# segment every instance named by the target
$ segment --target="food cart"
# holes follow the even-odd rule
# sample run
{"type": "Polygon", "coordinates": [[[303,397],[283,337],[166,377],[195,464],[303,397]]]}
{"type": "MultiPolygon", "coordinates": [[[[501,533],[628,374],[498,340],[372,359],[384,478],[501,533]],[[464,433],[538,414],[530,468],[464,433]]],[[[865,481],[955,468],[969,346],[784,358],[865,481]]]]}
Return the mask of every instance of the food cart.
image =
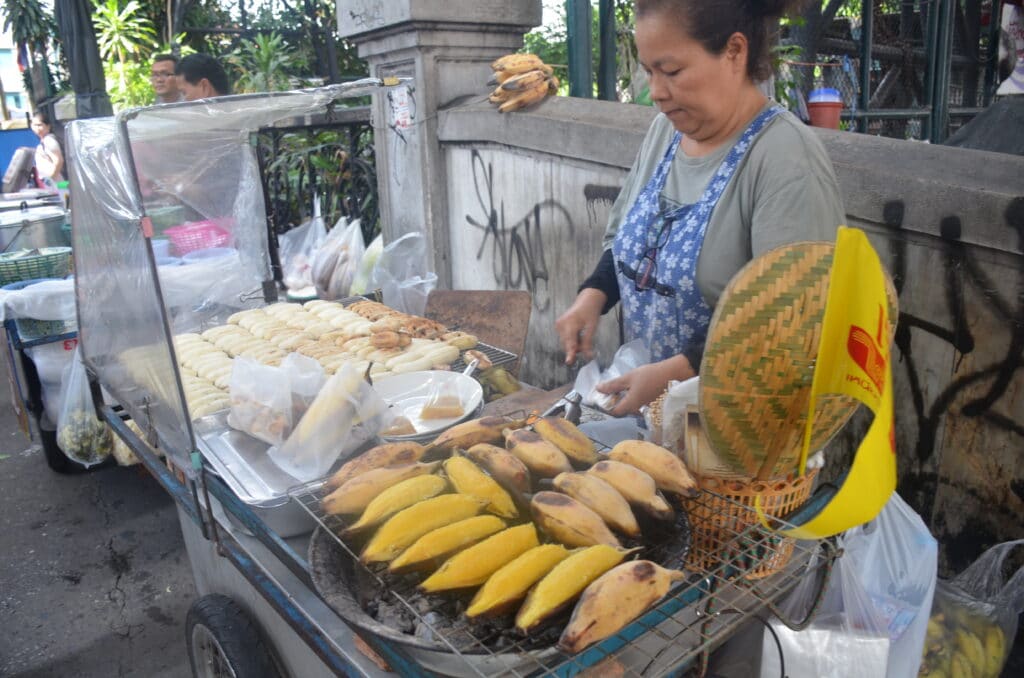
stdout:
{"type": "MultiPolygon", "coordinates": [[[[686,671],[729,637],[742,624],[775,604],[802,579],[815,576],[823,588],[835,550],[830,542],[785,540],[755,520],[751,507],[733,506],[746,520],[707,531],[726,499],[707,492],[675,507],[675,519],[648,556],[687,573],[665,597],[618,633],[573,655],[558,650],[556,628],[523,637],[498,624],[472,625],[461,618],[459,604],[432,599],[360,565],[348,543],[338,536],[345,524],[323,511],[324,481],[297,482],[267,460],[267,446],[227,426],[224,409],[202,414],[188,398],[186,369],[181,362],[181,335],[220,326],[241,311],[271,307],[277,298],[270,263],[263,194],[249,137],[256,130],[333,106],[339,98],[371,94],[396,83],[372,79],[309,91],[225,98],[128,111],[115,118],[74,122],[68,130],[76,200],[73,228],[79,337],[101,417],[174,498],[200,599],[193,605],[186,624],[189,653],[195,675],[271,676],[364,675],[576,675],[598,664],[629,675],[664,675],[686,671]],[[235,250],[225,258],[168,271],[157,266],[147,195],[169,193],[202,218],[202,230],[226,233],[235,250]]],[[[492,362],[515,360],[516,356],[491,346],[481,346],[492,362]]]]}

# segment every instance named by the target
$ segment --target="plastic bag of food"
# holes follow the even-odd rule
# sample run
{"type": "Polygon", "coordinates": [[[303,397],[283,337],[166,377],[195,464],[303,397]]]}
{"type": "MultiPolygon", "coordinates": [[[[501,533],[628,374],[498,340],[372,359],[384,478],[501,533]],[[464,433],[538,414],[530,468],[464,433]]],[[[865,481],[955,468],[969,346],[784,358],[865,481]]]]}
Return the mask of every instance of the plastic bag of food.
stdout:
{"type": "Polygon", "coordinates": [[[317,360],[301,354],[293,352],[287,355],[282,361],[279,369],[287,376],[291,396],[292,416],[292,422],[298,422],[313,402],[326,381],[326,374],[323,368],[317,360]]]}
{"type": "Polygon", "coordinates": [[[383,251],[384,247],[382,234],[378,234],[366,249],[360,262],[358,271],[352,282],[350,290],[350,295],[361,295],[366,293],[372,291],[369,286],[371,277],[373,270],[383,251]]]}
{"type": "Polygon", "coordinates": [[[279,249],[283,280],[287,288],[295,293],[314,285],[312,271],[315,255],[327,236],[326,226],[320,214],[320,205],[318,197],[314,202],[314,214],[313,218],[279,237],[279,249]]]}
{"type": "Polygon", "coordinates": [[[81,358],[81,349],[79,345],[71,362],[65,367],[62,379],[61,407],[57,423],[57,443],[61,450],[72,460],[88,467],[104,461],[112,452],[113,439],[108,426],[97,417],[87,373],[81,358]]]}
{"type": "Polygon", "coordinates": [[[268,452],[271,458],[281,469],[301,481],[306,482],[323,477],[338,458],[346,458],[372,439],[390,423],[391,415],[388,406],[364,379],[360,372],[345,364],[329,379],[285,442],[279,446],[272,447],[268,452]]]}
{"type": "Polygon", "coordinates": [[[237,430],[244,432],[272,445],[281,444],[292,430],[293,422],[293,405],[288,376],[285,371],[276,367],[264,365],[254,360],[239,356],[233,361],[229,383],[231,408],[227,418],[228,425],[237,430]]]}
{"type": "Polygon", "coordinates": [[[624,394],[604,394],[597,390],[598,384],[611,380],[650,362],[650,353],[642,340],[636,339],[620,346],[608,368],[601,370],[596,360],[592,360],[580,370],[574,384],[574,390],[583,395],[583,403],[604,411],[610,411],[624,394]]]}
{"type": "Polygon", "coordinates": [[[418,418],[425,420],[452,419],[462,417],[465,413],[465,406],[459,393],[455,380],[445,378],[445,379],[432,379],[427,385],[427,395],[418,418]]]}
{"type": "Polygon", "coordinates": [[[946,676],[961,675],[979,678],[999,678],[1015,638],[1020,614],[1024,609],[1024,567],[1019,568],[1008,580],[1004,574],[1007,557],[1017,546],[1024,545],[1024,539],[1001,543],[987,550],[961,574],[949,581],[939,581],[927,626],[927,632],[919,676],[946,676]]]}
{"type": "MultiPolygon", "coordinates": [[[[847,531],[842,540],[843,555],[837,562],[817,616],[807,629],[797,633],[776,620],[769,623],[779,638],[788,675],[911,678],[917,674],[927,625],[927,610],[931,609],[936,580],[937,544],[920,517],[895,492],[875,520],[847,531]]],[[[808,581],[800,584],[783,610],[797,619],[807,610],[814,591],[814,585],[808,581]]],[[[780,675],[778,651],[775,641],[766,635],[763,650],[761,677],[780,675]]]]}
{"type": "Polygon", "coordinates": [[[343,216],[339,220],[317,252],[313,263],[313,278],[318,297],[322,299],[340,299],[349,295],[352,282],[359,268],[365,249],[359,219],[348,222],[343,216]]]}
{"type": "Polygon", "coordinates": [[[421,233],[415,232],[406,234],[385,246],[376,264],[370,277],[369,289],[378,289],[382,291],[383,303],[392,308],[404,313],[420,316],[424,315],[427,297],[432,289],[436,286],[437,276],[428,270],[426,237],[421,233]]]}

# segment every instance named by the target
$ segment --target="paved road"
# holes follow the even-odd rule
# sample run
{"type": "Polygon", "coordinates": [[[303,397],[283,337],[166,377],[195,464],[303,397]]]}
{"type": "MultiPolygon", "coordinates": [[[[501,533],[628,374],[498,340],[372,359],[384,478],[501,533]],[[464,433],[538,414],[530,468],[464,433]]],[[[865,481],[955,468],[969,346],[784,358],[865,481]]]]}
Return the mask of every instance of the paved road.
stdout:
{"type": "Polygon", "coordinates": [[[185,648],[184,621],[195,591],[172,499],[139,467],[106,469],[81,475],[62,476],[49,471],[40,449],[23,437],[10,411],[5,368],[0,373],[3,396],[0,400],[0,566],[0,676],[12,678],[186,678],[191,676],[185,648]]]}

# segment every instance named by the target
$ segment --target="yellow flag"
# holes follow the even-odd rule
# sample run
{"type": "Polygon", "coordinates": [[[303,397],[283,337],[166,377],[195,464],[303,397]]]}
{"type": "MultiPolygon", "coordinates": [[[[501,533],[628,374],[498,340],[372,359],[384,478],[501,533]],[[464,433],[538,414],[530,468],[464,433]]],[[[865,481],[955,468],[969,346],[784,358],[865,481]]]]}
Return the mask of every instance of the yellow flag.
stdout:
{"type": "Polygon", "coordinates": [[[879,257],[861,229],[839,227],[835,248],[818,354],[815,366],[800,467],[801,475],[805,470],[817,400],[824,394],[846,394],[864,403],[875,415],[865,437],[856,451],[853,463],[840,489],[821,511],[801,526],[781,532],[785,535],[805,539],[828,537],[873,519],[887,502],[896,485],[896,467],[889,310],[886,293],[886,278],[879,257]]]}

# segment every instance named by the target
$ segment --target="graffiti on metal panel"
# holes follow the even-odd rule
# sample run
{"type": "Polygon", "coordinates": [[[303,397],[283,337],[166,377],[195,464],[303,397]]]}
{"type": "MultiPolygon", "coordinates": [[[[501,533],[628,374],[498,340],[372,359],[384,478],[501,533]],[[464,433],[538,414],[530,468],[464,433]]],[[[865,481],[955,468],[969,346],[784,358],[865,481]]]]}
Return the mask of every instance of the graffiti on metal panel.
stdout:
{"type": "Polygon", "coordinates": [[[542,215],[554,213],[561,216],[566,230],[566,237],[572,239],[573,222],[565,207],[551,198],[535,203],[518,220],[511,221],[506,218],[504,200],[495,203],[493,167],[485,162],[475,149],[472,155],[474,186],[482,216],[478,218],[467,214],[466,219],[469,224],[483,231],[483,238],[476,254],[478,262],[487,252],[494,265],[495,283],[505,289],[525,289],[532,293],[536,310],[545,311],[550,307],[549,270],[542,235],[542,215]]]}
{"type": "MultiPolygon", "coordinates": [[[[900,314],[895,340],[902,361],[905,365],[917,421],[918,438],[915,451],[918,461],[926,461],[935,449],[941,419],[966,390],[983,386],[983,392],[967,402],[955,414],[966,417],[977,417],[1000,429],[1014,433],[1024,441],[1024,425],[994,410],[993,406],[1005,395],[1015,376],[1024,366],[1024,269],[1018,269],[1014,296],[1006,299],[981,263],[969,255],[967,246],[961,239],[962,224],[959,217],[949,216],[941,221],[941,264],[943,268],[945,304],[948,311],[946,322],[936,322],[904,312],[900,314]],[[963,357],[975,350],[975,337],[969,326],[965,305],[965,293],[968,287],[976,291],[981,304],[1010,330],[1009,341],[997,360],[972,372],[957,375],[929,403],[925,402],[923,380],[911,344],[912,331],[923,331],[949,344],[958,354],[956,369],[963,357]]],[[[891,240],[892,272],[897,291],[901,291],[907,280],[907,240],[898,237],[891,240]]],[[[1024,254],[1024,196],[1012,201],[1005,214],[1006,225],[1017,233],[1017,251],[1024,254]]],[[[902,230],[904,206],[899,200],[885,204],[883,215],[885,225],[894,230],[902,230]]]]}

